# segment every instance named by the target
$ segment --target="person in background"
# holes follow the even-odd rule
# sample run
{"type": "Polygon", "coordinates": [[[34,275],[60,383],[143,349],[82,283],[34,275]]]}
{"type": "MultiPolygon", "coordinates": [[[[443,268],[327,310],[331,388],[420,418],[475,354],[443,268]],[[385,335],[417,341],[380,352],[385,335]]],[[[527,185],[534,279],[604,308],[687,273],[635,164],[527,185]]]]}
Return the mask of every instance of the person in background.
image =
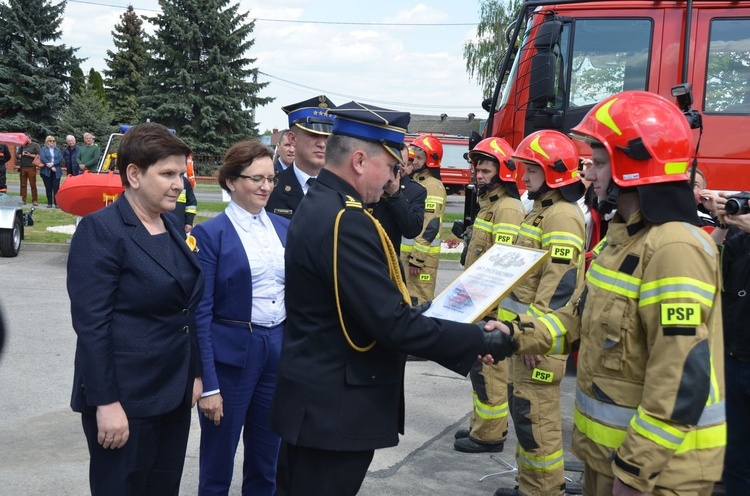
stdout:
{"type": "MultiPolygon", "coordinates": [[[[518,236],[519,227],[525,215],[525,210],[521,202],[516,180],[519,172],[516,164],[511,158],[514,149],[504,140],[492,137],[481,141],[467,154],[472,163],[477,184],[479,209],[473,224],[465,261],[467,269],[497,243],[512,245],[518,236]]],[[[475,363],[470,373],[472,385],[473,409],[468,429],[461,429],[455,433],[454,450],[470,453],[502,451],[508,430],[508,398],[507,394],[508,364],[504,361],[496,364],[475,363]]]]}
{"type": "Polygon", "coordinates": [[[20,183],[20,193],[24,206],[27,202],[27,182],[30,188],[33,206],[38,206],[38,194],[36,182],[37,170],[33,162],[36,157],[41,153],[41,148],[39,144],[32,140],[27,134],[26,136],[28,140],[26,144],[21,147],[21,156],[19,161],[20,183]]]}
{"type": "Polygon", "coordinates": [[[710,236],[718,246],[721,254],[723,282],[722,297],[722,309],[725,356],[727,442],[724,462],[723,479],[727,496],[744,495],[750,487],[750,467],[746,458],[747,448],[750,444],[750,430],[746,421],[750,418],[750,329],[747,324],[750,319],[750,300],[746,299],[750,290],[750,213],[727,215],[725,208],[728,194],[702,189],[700,196],[705,209],[718,222],[710,236]]]}
{"type": "Polygon", "coordinates": [[[433,300],[440,257],[442,223],[446,205],[447,195],[445,188],[440,179],[440,165],[443,154],[443,148],[439,139],[431,135],[420,135],[411,142],[410,147],[414,152],[414,165],[413,180],[427,190],[423,227],[419,235],[413,240],[404,238],[401,246],[400,255],[406,272],[408,289],[411,296],[419,304],[433,300]]]}
{"type": "Polygon", "coordinates": [[[58,208],[55,198],[60,185],[60,179],[62,176],[62,164],[63,158],[62,153],[56,145],[56,138],[53,136],[47,136],[45,140],[45,146],[41,149],[40,156],[43,166],[40,171],[45,187],[47,199],[47,208],[58,208]]]}
{"type": "Polygon", "coordinates": [[[198,257],[205,274],[206,288],[197,312],[198,338],[203,368],[204,393],[199,401],[201,433],[199,495],[227,495],[231,484],[236,450],[242,433],[244,452],[242,494],[273,496],[276,489],[276,465],[280,439],[270,428],[269,414],[286,319],[284,248],[289,221],[264,209],[276,181],[271,151],[256,139],[238,142],[228,150],[219,171],[219,184],[232,198],[224,213],[196,226],[194,233],[199,248],[198,257]]]}
{"type": "Polygon", "coordinates": [[[193,228],[193,224],[194,218],[197,212],[197,199],[193,189],[187,176],[183,176],[183,182],[184,186],[182,191],[178,197],[175,209],[172,214],[177,218],[177,225],[183,226],[185,235],[190,234],[193,228]]]}
{"type": "Polygon", "coordinates": [[[406,147],[401,151],[402,159],[405,165],[399,169],[399,181],[391,182],[377,203],[371,205],[370,210],[372,214],[381,224],[388,236],[397,254],[400,254],[400,245],[402,238],[412,239],[421,233],[424,217],[424,204],[427,193],[425,188],[411,179],[410,175],[413,170],[413,153],[406,147]]]}
{"type": "Polygon", "coordinates": [[[705,200],[701,195],[701,192],[707,189],[707,183],[703,172],[699,169],[695,168],[694,173],[693,191],[694,197],[697,207],[698,216],[704,228],[709,228],[716,225],[716,219],[714,215],[706,209],[704,204],[705,200]]]}
{"type": "Polygon", "coordinates": [[[288,135],[290,129],[286,129],[281,131],[274,159],[274,170],[276,174],[282,172],[293,165],[295,157],[295,146],[292,144],[288,135]]]}
{"type": "Polygon", "coordinates": [[[76,158],[76,162],[81,173],[85,171],[93,172],[97,172],[98,163],[101,155],[100,147],[94,143],[94,136],[90,133],[85,133],[83,136],[84,142],[84,146],[81,147],[76,158]]]}
{"type": "Polygon", "coordinates": [[[66,138],[66,142],[67,146],[63,149],[63,161],[69,176],[74,176],[80,174],[81,171],[76,159],[81,148],[77,143],[76,138],[72,135],[68,135],[66,138]]]}
{"type": "Polygon", "coordinates": [[[399,431],[403,433],[403,388],[404,352],[432,359],[449,369],[466,376],[477,357],[502,359],[513,351],[505,345],[511,340],[504,333],[485,333],[474,324],[464,324],[422,316],[422,308],[413,308],[398,266],[398,259],[381,225],[365,209],[366,204],[376,202],[398,173],[409,114],[351,102],[330,112],[336,115],[326,153],[326,165],[291,222],[285,254],[287,322],[271,413],[271,424],[286,446],[286,477],[278,489],[279,496],[303,496],[354,495],[359,490],[376,449],[397,445],[399,431]]]}
{"type": "Polygon", "coordinates": [[[314,183],[318,174],[325,163],[326,141],[331,132],[333,119],[329,116],[328,111],[336,107],[324,94],[314,98],[281,108],[288,115],[289,129],[287,137],[294,148],[294,162],[292,166],[277,174],[279,181],[277,187],[273,189],[267,205],[268,211],[282,216],[291,219],[301,201],[314,183]]]}
{"type": "Polygon", "coordinates": [[[202,393],[201,365],[196,336],[196,310],[204,289],[203,273],[196,257],[185,241],[182,226],[175,225],[165,213],[173,210],[183,185],[182,181],[190,148],[165,127],[155,123],[142,123],[126,131],[118,148],[118,167],[125,190],[113,204],[84,217],[78,225],[71,243],[71,250],[81,256],[68,257],[67,288],[71,303],[72,324],[77,336],[71,408],[80,413],[90,455],[89,478],[91,494],[95,496],[178,495],[190,429],[191,409],[202,393]]]}
{"type": "Polygon", "coordinates": [[[0,197],[7,196],[7,175],[6,162],[11,159],[11,152],[8,146],[0,142],[0,197]]]}

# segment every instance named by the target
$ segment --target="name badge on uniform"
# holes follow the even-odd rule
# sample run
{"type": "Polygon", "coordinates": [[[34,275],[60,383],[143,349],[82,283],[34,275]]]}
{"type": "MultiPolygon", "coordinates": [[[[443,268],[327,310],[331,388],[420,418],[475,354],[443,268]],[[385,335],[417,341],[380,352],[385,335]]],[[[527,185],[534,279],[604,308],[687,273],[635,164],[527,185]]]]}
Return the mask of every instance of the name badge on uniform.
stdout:
{"type": "Polygon", "coordinates": [[[291,215],[293,214],[293,210],[289,209],[274,209],[273,212],[274,214],[281,215],[291,215]]]}
{"type": "Polygon", "coordinates": [[[430,212],[435,212],[437,208],[437,202],[432,201],[429,201],[425,202],[425,211],[430,212]]]}

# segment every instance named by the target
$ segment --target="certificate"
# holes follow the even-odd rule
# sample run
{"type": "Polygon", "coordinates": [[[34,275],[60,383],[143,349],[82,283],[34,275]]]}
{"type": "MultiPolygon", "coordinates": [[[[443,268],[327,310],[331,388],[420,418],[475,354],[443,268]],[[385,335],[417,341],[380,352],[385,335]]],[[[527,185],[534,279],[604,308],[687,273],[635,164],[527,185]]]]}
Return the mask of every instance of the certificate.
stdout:
{"type": "Polygon", "coordinates": [[[548,255],[547,251],[502,244],[495,244],[463,273],[449,286],[434,299],[429,309],[423,313],[426,316],[466,323],[475,323],[496,307],[501,300],[510,294],[511,290],[522,281],[526,274],[538,267],[548,255]]]}

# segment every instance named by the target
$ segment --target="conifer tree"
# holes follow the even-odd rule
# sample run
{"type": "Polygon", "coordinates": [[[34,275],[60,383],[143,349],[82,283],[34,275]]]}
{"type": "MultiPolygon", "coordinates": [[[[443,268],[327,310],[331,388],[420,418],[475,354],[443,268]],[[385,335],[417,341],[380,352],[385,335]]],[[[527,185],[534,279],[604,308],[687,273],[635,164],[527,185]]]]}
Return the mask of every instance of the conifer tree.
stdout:
{"type": "Polygon", "coordinates": [[[121,22],[116,25],[112,34],[116,51],[107,50],[107,57],[105,61],[107,66],[104,72],[107,91],[107,99],[114,112],[115,122],[127,124],[135,124],[141,121],[138,99],[141,94],[144,76],[146,73],[147,55],[141,18],[134,11],[133,6],[129,5],[126,11],[120,16],[121,22]]]}
{"type": "Polygon", "coordinates": [[[238,14],[239,4],[229,5],[229,0],[158,0],[163,12],[149,19],[156,27],[155,34],[147,39],[149,51],[153,54],[142,100],[143,116],[172,128],[198,153],[221,155],[236,141],[257,135],[257,128],[251,114],[251,107],[268,104],[272,99],[259,97],[258,92],[269,83],[255,83],[250,80],[259,70],[250,66],[257,60],[246,58],[246,54],[255,41],[249,37],[254,28],[254,21],[247,22],[249,12],[238,14]]]}
{"type": "Polygon", "coordinates": [[[102,104],[106,104],[106,97],[103,79],[100,73],[93,68],[91,68],[88,75],[87,81],[87,85],[88,89],[96,95],[100,100],[102,104]]]}
{"type": "Polygon", "coordinates": [[[75,56],[77,49],[54,43],[61,38],[61,26],[66,2],[53,3],[49,0],[7,0],[0,4],[0,77],[0,130],[26,132],[36,139],[56,132],[58,112],[68,103],[72,69],[80,62],[75,56]]]}
{"type": "Polygon", "coordinates": [[[70,87],[70,95],[71,97],[76,94],[80,94],[81,92],[85,90],[86,84],[86,79],[81,68],[78,65],[72,69],[71,74],[72,81],[70,87]]]}
{"type": "Polygon", "coordinates": [[[114,117],[113,112],[94,90],[84,87],[80,93],[72,96],[70,104],[66,106],[60,114],[59,125],[61,135],[73,134],[80,142],[84,132],[89,132],[96,136],[100,145],[104,146],[110,134],[119,129],[112,125],[114,117]]]}

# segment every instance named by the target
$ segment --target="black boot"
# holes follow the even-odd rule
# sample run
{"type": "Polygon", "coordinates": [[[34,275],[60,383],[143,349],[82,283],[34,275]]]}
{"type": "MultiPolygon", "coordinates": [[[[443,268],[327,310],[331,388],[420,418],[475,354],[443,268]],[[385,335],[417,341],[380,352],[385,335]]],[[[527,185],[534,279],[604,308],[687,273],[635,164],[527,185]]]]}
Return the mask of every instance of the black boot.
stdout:
{"type": "Polygon", "coordinates": [[[498,488],[494,494],[494,496],[519,496],[518,488],[517,485],[514,489],[508,488],[498,488]]]}
{"type": "Polygon", "coordinates": [[[457,439],[465,438],[469,437],[470,431],[470,429],[460,429],[454,433],[454,438],[457,439]]]}
{"type": "Polygon", "coordinates": [[[454,443],[454,449],[461,452],[470,453],[498,453],[503,451],[504,446],[504,442],[489,443],[478,441],[469,435],[468,437],[456,439],[454,443]]]}

